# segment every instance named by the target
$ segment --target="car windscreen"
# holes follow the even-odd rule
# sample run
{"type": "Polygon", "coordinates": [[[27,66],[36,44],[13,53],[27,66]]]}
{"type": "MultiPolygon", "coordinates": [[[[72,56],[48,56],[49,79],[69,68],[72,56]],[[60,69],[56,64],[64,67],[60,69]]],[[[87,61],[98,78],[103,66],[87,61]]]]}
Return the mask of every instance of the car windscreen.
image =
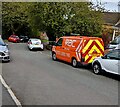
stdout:
{"type": "Polygon", "coordinates": [[[120,37],[118,38],[117,38],[110,43],[111,44],[115,45],[120,44],[120,37]]]}
{"type": "Polygon", "coordinates": [[[33,44],[39,43],[40,45],[41,43],[41,41],[36,39],[32,40],[31,40],[33,44]]]}
{"type": "Polygon", "coordinates": [[[23,37],[28,38],[28,36],[25,36],[23,37]]]}
{"type": "Polygon", "coordinates": [[[15,38],[20,38],[17,36],[15,36],[15,38]]]}
{"type": "Polygon", "coordinates": [[[28,36],[18,36],[21,38],[28,38],[28,36]]]}
{"type": "Polygon", "coordinates": [[[5,46],[5,44],[1,38],[0,39],[0,45],[5,46]]]}
{"type": "Polygon", "coordinates": [[[23,38],[25,36],[20,36],[18,37],[23,38]]]}

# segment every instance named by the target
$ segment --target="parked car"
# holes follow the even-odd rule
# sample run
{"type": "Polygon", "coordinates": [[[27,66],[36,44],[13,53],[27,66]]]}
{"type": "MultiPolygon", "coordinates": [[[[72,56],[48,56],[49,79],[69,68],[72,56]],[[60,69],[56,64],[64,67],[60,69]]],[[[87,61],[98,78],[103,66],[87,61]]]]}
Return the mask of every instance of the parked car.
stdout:
{"type": "Polygon", "coordinates": [[[43,44],[42,44],[40,39],[32,38],[30,40],[29,38],[28,44],[28,48],[31,50],[35,49],[39,49],[44,50],[44,48],[43,44]]]}
{"type": "Polygon", "coordinates": [[[0,36],[0,61],[10,61],[10,54],[8,49],[8,45],[4,43],[4,42],[0,36]]]}
{"type": "Polygon", "coordinates": [[[112,41],[108,44],[107,48],[109,49],[113,49],[117,47],[120,43],[120,35],[118,36],[112,41]]]}
{"type": "Polygon", "coordinates": [[[99,74],[105,72],[103,71],[107,72],[120,75],[119,67],[120,65],[120,49],[115,49],[108,52],[108,53],[101,57],[95,58],[95,59],[92,63],[93,71],[95,74],[99,74]]]}
{"type": "Polygon", "coordinates": [[[116,49],[120,49],[120,36],[117,36],[115,39],[108,44],[104,52],[105,54],[112,50],[116,49]]]}
{"type": "Polygon", "coordinates": [[[29,38],[28,36],[20,35],[19,38],[20,38],[20,42],[28,42],[29,38]]]}
{"type": "Polygon", "coordinates": [[[16,42],[20,42],[20,38],[16,35],[11,35],[8,39],[8,41],[18,43],[16,42]]]}

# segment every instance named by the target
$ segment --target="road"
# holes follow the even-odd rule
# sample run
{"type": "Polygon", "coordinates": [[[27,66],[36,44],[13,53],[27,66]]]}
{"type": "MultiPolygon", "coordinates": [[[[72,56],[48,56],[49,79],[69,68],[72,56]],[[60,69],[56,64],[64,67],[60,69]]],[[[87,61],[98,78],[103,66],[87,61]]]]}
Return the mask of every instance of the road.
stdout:
{"type": "Polygon", "coordinates": [[[70,65],[63,62],[57,61],[52,61],[50,54],[50,51],[44,50],[46,51],[29,51],[26,44],[24,43],[20,43],[16,44],[12,43],[9,43],[9,46],[11,54],[11,62],[9,63],[3,63],[3,76],[6,81],[22,104],[23,105],[118,105],[118,80],[116,80],[116,76],[112,75],[109,74],[109,76],[103,75],[98,76],[98,75],[93,74],[91,68],[81,67],[83,68],[74,68],[70,65]]]}
{"type": "MultiPolygon", "coordinates": [[[[5,107],[9,106],[8,107],[11,105],[13,106],[14,104],[14,107],[17,107],[11,97],[9,93],[8,92],[8,91],[3,85],[1,81],[1,77],[0,79],[0,106],[7,106],[5,107]]],[[[0,61],[0,77],[2,73],[2,63],[0,61]]]]}
{"type": "Polygon", "coordinates": [[[11,97],[4,86],[2,86],[2,106],[7,106],[5,107],[9,106],[8,107],[11,105],[13,106],[14,104],[14,107],[17,107],[15,103],[12,99],[11,97]]]}

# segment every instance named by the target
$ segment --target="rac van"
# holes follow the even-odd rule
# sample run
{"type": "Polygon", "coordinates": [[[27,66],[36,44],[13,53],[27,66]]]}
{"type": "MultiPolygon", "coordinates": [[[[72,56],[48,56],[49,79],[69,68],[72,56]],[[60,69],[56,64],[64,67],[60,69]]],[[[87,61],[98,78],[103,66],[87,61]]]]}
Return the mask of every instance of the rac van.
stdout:
{"type": "Polygon", "coordinates": [[[92,63],[92,62],[96,57],[103,56],[104,54],[104,44],[102,39],[97,37],[93,37],[81,36],[62,36],[64,37],[60,37],[55,43],[52,48],[52,58],[53,60],[57,60],[57,59],[65,61],[71,63],[73,67],[77,67],[79,65],[86,65],[92,63]]]}

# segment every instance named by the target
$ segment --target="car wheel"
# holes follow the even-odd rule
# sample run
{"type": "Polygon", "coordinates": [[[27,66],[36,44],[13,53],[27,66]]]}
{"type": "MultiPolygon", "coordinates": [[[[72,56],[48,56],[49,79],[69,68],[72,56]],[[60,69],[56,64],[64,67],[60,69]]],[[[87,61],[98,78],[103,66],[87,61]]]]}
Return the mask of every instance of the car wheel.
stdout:
{"type": "Polygon", "coordinates": [[[96,63],[94,64],[93,65],[93,72],[96,74],[100,74],[101,72],[101,68],[100,64],[96,63]]]}
{"type": "Polygon", "coordinates": [[[55,53],[52,53],[52,58],[55,62],[57,60],[56,55],[55,53]]]}
{"type": "Polygon", "coordinates": [[[44,47],[43,49],[40,50],[44,51],[44,47]]]}
{"type": "Polygon", "coordinates": [[[72,60],[72,66],[74,67],[78,67],[78,63],[76,59],[74,57],[72,60]]]}

